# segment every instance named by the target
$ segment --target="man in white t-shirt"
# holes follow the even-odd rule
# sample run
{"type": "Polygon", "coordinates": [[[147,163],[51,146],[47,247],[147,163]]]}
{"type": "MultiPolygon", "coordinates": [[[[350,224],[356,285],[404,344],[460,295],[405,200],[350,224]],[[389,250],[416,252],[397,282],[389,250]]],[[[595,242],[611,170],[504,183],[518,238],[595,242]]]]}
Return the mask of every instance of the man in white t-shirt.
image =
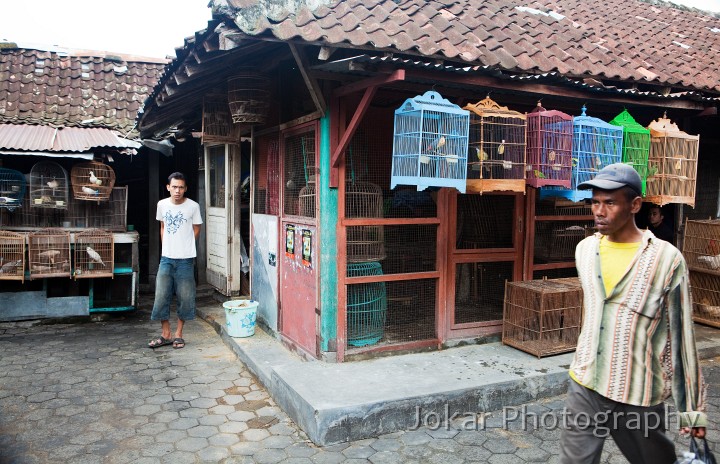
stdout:
{"type": "Polygon", "coordinates": [[[195,298],[196,292],[194,274],[194,265],[196,254],[196,240],[199,235],[202,219],[198,203],[184,196],[187,187],[184,175],[179,172],[174,172],[168,178],[167,189],[171,197],[158,201],[156,218],[160,223],[160,235],[162,246],[161,258],[156,279],[155,298],[151,319],[161,321],[162,332],[160,336],[149,341],[148,347],[153,348],[172,344],[173,348],[182,348],[186,345],[182,335],[184,322],[195,318],[195,298]],[[178,323],[174,336],[171,335],[171,329],[169,319],[170,305],[174,293],[177,299],[177,307],[178,323]]]}

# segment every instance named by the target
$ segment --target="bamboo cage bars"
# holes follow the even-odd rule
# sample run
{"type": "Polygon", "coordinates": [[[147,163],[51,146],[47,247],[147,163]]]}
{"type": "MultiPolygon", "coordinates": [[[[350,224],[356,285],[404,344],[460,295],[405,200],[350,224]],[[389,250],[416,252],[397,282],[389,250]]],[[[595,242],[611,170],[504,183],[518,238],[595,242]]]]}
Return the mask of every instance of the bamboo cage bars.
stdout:
{"type": "Polygon", "coordinates": [[[24,282],[26,264],[25,246],[26,240],[25,235],[7,231],[0,230],[0,280],[19,280],[24,282]]]}
{"type": "Polygon", "coordinates": [[[720,220],[686,220],[683,244],[683,254],[688,266],[690,277],[690,283],[693,299],[693,319],[697,322],[720,328],[720,220]]]}
{"type": "Polygon", "coordinates": [[[55,277],[70,277],[71,254],[70,241],[70,233],[62,229],[51,228],[47,228],[28,234],[28,253],[29,259],[28,264],[31,279],[55,277]]]}
{"type": "Polygon", "coordinates": [[[114,242],[112,233],[101,229],[92,229],[76,233],[74,243],[74,268],[73,275],[75,279],[84,278],[113,277],[114,259],[114,242]]]}

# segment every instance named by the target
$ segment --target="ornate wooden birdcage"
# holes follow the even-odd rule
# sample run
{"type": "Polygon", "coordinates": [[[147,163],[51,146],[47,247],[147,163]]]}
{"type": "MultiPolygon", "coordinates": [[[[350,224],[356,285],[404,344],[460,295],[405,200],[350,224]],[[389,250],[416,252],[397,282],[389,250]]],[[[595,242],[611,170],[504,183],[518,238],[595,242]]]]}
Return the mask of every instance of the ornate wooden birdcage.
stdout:
{"type": "Polygon", "coordinates": [[[263,74],[259,73],[253,68],[245,68],[240,70],[232,77],[228,81],[228,101],[233,123],[258,124],[264,124],[270,104],[269,80],[263,74]]]}
{"type": "Polygon", "coordinates": [[[37,163],[31,168],[29,184],[29,193],[30,205],[35,208],[64,209],[68,209],[68,194],[70,185],[67,171],[57,163],[49,161],[42,161],[37,163]]]}
{"type": "Polygon", "coordinates": [[[683,253],[689,269],[690,282],[693,298],[693,319],[698,322],[720,328],[720,220],[687,220],[684,230],[683,253]]]}
{"type": "Polygon", "coordinates": [[[90,229],[75,234],[74,249],[74,264],[73,275],[75,279],[84,278],[113,277],[114,261],[114,243],[113,234],[108,231],[100,229],[90,229]]]}
{"type": "Polygon", "coordinates": [[[540,189],[540,198],[546,198],[561,197],[575,202],[589,198],[593,193],[589,190],[577,190],[577,185],[594,177],[600,169],[611,164],[617,163],[622,161],[623,128],[606,122],[598,118],[586,116],[586,106],[582,106],[582,115],[573,118],[572,174],[570,190],[554,187],[540,189]]]}
{"type": "Polygon", "coordinates": [[[25,175],[18,171],[12,169],[0,168],[0,208],[4,208],[10,211],[14,211],[18,207],[22,206],[22,202],[25,194],[26,186],[26,182],[25,175]]]}
{"type": "Polygon", "coordinates": [[[423,94],[406,100],[401,107],[395,110],[391,180],[391,188],[401,185],[415,185],[419,191],[431,186],[438,187],[452,187],[464,193],[466,186],[469,112],[443,98],[438,92],[428,91],[423,94]]]}
{"type": "Polygon", "coordinates": [[[487,191],[505,191],[524,192],[526,175],[526,139],[527,119],[525,114],[501,106],[488,97],[475,104],[466,104],[465,109],[470,111],[470,136],[468,158],[468,188],[471,192],[480,193],[487,191]]]}
{"type": "Polygon", "coordinates": [[[609,122],[611,124],[623,127],[622,162],[630,165],[637,171],[641,178],[642,184],[642,194],[646,195],[646,184],[648,172],[648,161],[650,146],[650,131],[646,128],[636,122],[626,109],[609,122]]]}
{"type": "Polygon", "coordinates": [[[534,187],[553,186],[570,188],[572,165],[571,161],[573,132],[572,117],[564,112],[553,110],[547,110],[538,103],[537,107],[527,115],[527,184],[534,187]]]}
{"type": "Polygon", "coordinates": [[[694,207],[696,190],[699,143],[699,135],[691,135],[679,130],[678,126],[665,116],[650,123],[648,127],[650,131],[650,144],[646,200],[661,206],[670,203],[682,203],[694,207]]]}
{"type": "Polygon", "coordinates": [[[24,282],[25,274],[25,246],[26,240],[25,235],[8,231],[0,230],[0,280],[20,280],[24,282]]]}
{"type": "Polygon", "coordinates": [[[203,98],[202,129],[202,143],[237,143],[239,138],[235,127],[233,123],[226,95],[221,95],[211,94],[203,98]]]}
{"type": "Polygon", "coordinates": [[[71,258],[70,233],[62,229],[52,228],[38,230],[28,235],[28,266],[31,279],[54,277],[70,277],[71,258]]]}
{"type": "Polygon", "coordinates": [[[75,164],[71,171],[71,178],[74,198],[79,200],[98,201],[107,201],[110,197],[116,179],[114,171],[109,165],[95,161],[75,164]]]}

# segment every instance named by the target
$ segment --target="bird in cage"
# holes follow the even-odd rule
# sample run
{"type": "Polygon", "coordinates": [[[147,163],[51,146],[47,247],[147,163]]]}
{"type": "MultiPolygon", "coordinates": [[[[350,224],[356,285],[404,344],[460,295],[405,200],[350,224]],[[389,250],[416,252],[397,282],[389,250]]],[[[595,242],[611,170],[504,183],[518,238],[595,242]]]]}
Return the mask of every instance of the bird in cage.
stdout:
{"type": "Polygon", "coordinates": [[[60,252],[61,251],[52,249],[40,253],[37,255],[48,260],[52,263],[54,264],[55,259],[59,254],[60,256],[60,252]]]}
{"type": "Polygon", "coordinates": [[[46,183],[48,187],[52,188],[53,190],[56,189],[59,185],[59,183],[54,177],[53,180],[49,181],[46,183]]]}
{"type": "Polygon", "coordinates": [[[0,204],[7,204],[19,202],[20,201],[16,198],[0,196],[0,204]]]}
{"type": "Polygon", "coordinates": [[[476,154],[479,161],[487,161],[489,158],[488,154],[481,148],[480,147],[476,147],[476,154]]]}
{"type": "Polygon", "coordinates": [[[97,253],[94,249],[89,246],[86,249],[86,251],[91,260],[96,263],[100,264],[104,267],[105,265],[99,253],[97,253]]]}
{"type": "MultiPolygon", "coordinates": [[[[14,273],[15,269],[19,266],[20,266],[22,262],[21,260],[16,260],[18,261],[7,261],[9,262],[3,264],[0,268],[0,274],[5,274],[14,273]]],[[[2,260],[2,258],[0,258],[0,263],[2,260]]]]}
{"type": "Polygon", "coordinates": [[[88,187],[83,186],[81,190],[85,193],[88,194],[93,195],[97,195],[99,191],[95,190],[94,190],[88,187]]]}
{"type": "Polygon", "coordinates": [[[446,140],[445,136],[441,135],[442,136],[439,136],[427,147],[427,151],[432,152],[436,152],[434,153],[440,154],[439,150],[446,145],[446,140]]]}
{"type": "Polygon", "coordinates": [[[89,177],[90,183],[95,184],[97,183],[98,178],[95,176],[93,171],[89,171],[89,177]]]}
{"type": "Polygon", "coordinates": [[[700,256],[698,257],[698,261],[706,265],[706,266],[715,270],[719,268],[720,268],[720,254],[713,256],[700,256]]]}

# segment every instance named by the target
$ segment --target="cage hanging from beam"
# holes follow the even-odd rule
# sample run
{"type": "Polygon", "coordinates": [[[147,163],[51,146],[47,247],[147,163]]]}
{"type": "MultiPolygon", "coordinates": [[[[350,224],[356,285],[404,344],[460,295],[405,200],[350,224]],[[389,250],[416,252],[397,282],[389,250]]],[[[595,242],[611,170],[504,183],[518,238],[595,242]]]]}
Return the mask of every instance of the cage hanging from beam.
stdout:
{"type": "Polygon", "coordinates": [[[233,123],[258,124],[264,124],[266,120],[268,110],[270,106],[270,95],[267,77],[256,71],[252,68],[244,68],[228,79],[228,102],[233,123]]]}
{"type": "Polygon", "coordinates": [[[24,282],[25,275],[26,261],[25,247],[26,241],[25,235],[8,231],[0,230],[0,280],[19,280],[24,282]]]}
{"type": "Polygon", "coordinates": [[[108,201],[112,192],[116,179],[114,170],[109,166],[103,163],[94,161],[75,164],[71,170],[71,180],[74,198],[80,200],[95,201],[100,202],[108,201]]]}
{"type": "Polygon", "coordinates": [[[68,194],[70,186],[67,171],[57,163],[49,161],[41,161],[32,166],[30,173],[29,188],[29,196],[32,208],[63,209],[68,209],[68,194]]]}
{"type": "Polygon", "coordinates": [[[630,165],[639,173],[642,183],[642,191],[643,197],[646,193],[646,185],[648,173],[648,160],[650,148],[650,130],[637,123],[630,113],[626,109],[609,122],[611,124],[623,127],[622,162],[630,165]]]}
{"type": "Polygon", "coordinates": [[[537,107],[527,115],[527,184],[534,187],[555,186],[566,188],[570,188],[571,182],[572,165],[571,161],[573,132],[572,117],[564,112],[553,110],[547,110],[538,103],[537,107]]]}
{"type": "Polygon", "coordinates": [[[26,179],[24,174],[16,170],[4,168],[0,168],[0,208],[4,208],[11,212],[22,205],[26,189],[26,179]]]}
{"type": "Polygon", "coordinates": [[[28,254],[29,258],[28,265],[31,279],[57,277],[70,277],[71,258],[70,233],[62,229],[54,228],[48,228],[39,230],[28,235],[28,254]]]}
{"type": "Polygon", "coordinates": [[[73,275],[75,279],[84,278],[113,277],[114,259],[114,243],[113,234],[108,231],[100,229],[90,229],[75,234],[74,247],[74,266],[73,275]]]}
{"type": "MultiPolygon", "coordinates": [[[[347,286],[347,342],[349,346],[361,347],[378,343],[384,335],[387,311],[387,294],[384,282],[371,282],[369,283],[352,284],[347,286]]],[[[366,263],[347,263],[347,277],[375,276],[382,275],[382,269],[380,264],[376,262],[366,263]]]]}

